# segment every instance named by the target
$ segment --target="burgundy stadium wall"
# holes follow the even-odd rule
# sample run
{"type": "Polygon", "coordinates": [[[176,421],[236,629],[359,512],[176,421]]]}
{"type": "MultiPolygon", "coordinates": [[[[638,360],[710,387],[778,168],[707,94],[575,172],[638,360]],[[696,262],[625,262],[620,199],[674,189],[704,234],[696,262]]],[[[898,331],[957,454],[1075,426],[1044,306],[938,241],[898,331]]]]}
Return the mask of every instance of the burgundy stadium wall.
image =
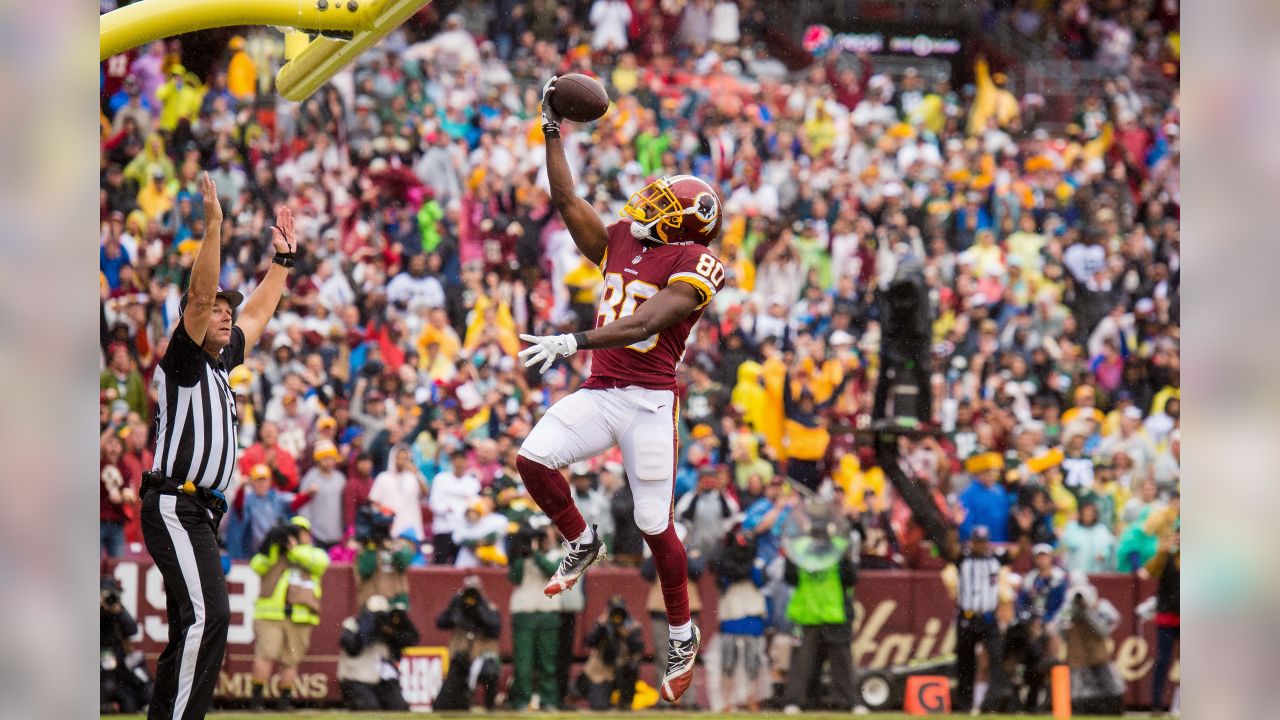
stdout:
{"type": "MultiPolygon", "coordinates": [[[[858,668],[877,668],[954,652],[954,608],[936,571],[870,571],[861,573],[856,591],[858,610],[853,651],[858,668]]],[[[1101,575],[1091,578],[1101,595],[1114,604],[1123,617],[1112,636],[1114,661],[1127,686],[1127,703],[1140,706],[1150,703],[1151,672],[1154,664],[1155,630],[1151,623],[1143,623],[1140,632],[1133,608],[1155,593],[1154,581],[1138,582],[1129,575],[1101,575]]],[[[299,669],[298,698],[318,702],[336,702],[341,697],[336,677],[340,623],[355,611],[355,586],[352,566],[334,564],[324,577],[321,622],[314,632],[309,653],[299,669]]],[[[249,697],[252,654],[252,608],[258,592],[258,579],[245,563],[236,563],[228,577],[232,617],[228,648],[216,697],[227,700],[249,697]]],[[[123,604],[139,621],[141,646],[152,664],[168,639],[162,576],[147,558],[117,562],[111,570],[123,585],[123,604]]],[[[580,658],[586,655],[581,640],[613,594],[621,594],[641,620],[647,653],[654,651],[644,607],[649,585],[633,569],[595,568],[587,575],[587,607],[577,626],[575,645],[580,658]]],[[[411,616],[422,635],[422,646],[447,646],[448,634],[435,628],[435,620],[470,571],[447,568],[424,568],[410,570],[411,616]]],[[[486,569],[473,572],[481,578],[485,594],[498,605],[505,619],[500,648],[507,659],[512,650],[507,608],[511,587],[504,570],[486,569]]],[[[706,642],[715,634],[714,614],[717,595],[712,578],[704,576],[700,583],[704,605],[699,624],[706,642]]],[[[653,684],[652,663],[646,663],[640,677],[653,684]]],[[[1171,685],[1178,684],[1179,663],[1173,663],[1171,685]]],[[[434,686],[442,678],[434,677],[413,679],[434,686]]],[[[511,667],[504,662],[504,675],[511,667]]]]}

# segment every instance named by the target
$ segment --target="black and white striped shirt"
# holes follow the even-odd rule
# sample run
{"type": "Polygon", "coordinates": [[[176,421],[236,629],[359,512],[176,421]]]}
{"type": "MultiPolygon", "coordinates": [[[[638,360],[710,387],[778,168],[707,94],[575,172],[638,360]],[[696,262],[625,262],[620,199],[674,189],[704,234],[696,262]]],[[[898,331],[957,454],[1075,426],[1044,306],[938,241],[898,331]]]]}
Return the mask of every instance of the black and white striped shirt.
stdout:
{"type": "Polygon", "coordinates": [[[229,385],[228,372],[244,361],[245,337],[239,327],[233,327],[230,340],[217,359],[211,356],[188,335],[183,323],[179,320],[164,356],[157,367],[154,380],[160,405],[157,417],[157,443],[153,470],[161,470],[167,478],[190,480],[203,487],[223,491],[229,487],[235,469],[237,442],[237,415],[234,395],[229,385]]]}
{"type": "Polygon", "coordinates": [[[998,602],[999,576],[1001,567],[1007,562],[1003,557],[992,555],[983,557],[966,554],[958,565],[958,581],[957,598],[960,610],[982,614],[995,612],[998,602]]]}

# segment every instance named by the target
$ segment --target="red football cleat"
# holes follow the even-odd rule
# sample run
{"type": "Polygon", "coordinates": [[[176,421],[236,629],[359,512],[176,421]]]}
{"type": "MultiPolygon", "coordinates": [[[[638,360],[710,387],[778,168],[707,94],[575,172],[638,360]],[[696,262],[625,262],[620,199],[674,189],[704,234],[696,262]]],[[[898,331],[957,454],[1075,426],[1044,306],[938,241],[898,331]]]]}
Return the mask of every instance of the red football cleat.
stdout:
{"type": "Polygon", "coordinates": [[[685,641],[671,639],[669,645],[668,668],[659,688],[662,699],[670,703],[676,703],[692,683],[695,663],[700,646],[700,632],[696,625],[692,627],[692,639],[685,641]]]}

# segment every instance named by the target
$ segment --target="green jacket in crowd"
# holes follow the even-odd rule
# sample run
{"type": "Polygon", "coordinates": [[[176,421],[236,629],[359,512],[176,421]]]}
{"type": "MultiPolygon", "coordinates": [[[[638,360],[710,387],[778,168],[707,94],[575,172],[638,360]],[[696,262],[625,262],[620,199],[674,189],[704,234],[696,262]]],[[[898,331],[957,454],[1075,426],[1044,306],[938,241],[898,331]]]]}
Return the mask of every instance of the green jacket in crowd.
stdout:
{"type": "Polygon", "coordinates": [[[144,421],[150,422],[150,410],[144,381],[140,373],[136,370],[131,370],[122,383],[111,369],[105,369],[100,376],[100,390],[116,389],[118,393],[118,398],[126,401],[130,411],[139,413],[144,421]]]}

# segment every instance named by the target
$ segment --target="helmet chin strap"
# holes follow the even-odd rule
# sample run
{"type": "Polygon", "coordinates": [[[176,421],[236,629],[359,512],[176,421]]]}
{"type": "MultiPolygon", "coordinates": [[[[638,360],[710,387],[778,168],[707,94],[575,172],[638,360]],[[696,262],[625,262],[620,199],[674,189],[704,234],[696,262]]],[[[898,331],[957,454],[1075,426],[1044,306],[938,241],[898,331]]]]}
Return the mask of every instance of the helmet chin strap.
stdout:
{"type": "Polygon", "coordinates": [[[637,221],[633,221],[630,226],[630,231],[634,238],[654,242],[661,242],[652,232],[653,227],[661,220],[661,216],[646,224],[642,224],[637,221]]]}

